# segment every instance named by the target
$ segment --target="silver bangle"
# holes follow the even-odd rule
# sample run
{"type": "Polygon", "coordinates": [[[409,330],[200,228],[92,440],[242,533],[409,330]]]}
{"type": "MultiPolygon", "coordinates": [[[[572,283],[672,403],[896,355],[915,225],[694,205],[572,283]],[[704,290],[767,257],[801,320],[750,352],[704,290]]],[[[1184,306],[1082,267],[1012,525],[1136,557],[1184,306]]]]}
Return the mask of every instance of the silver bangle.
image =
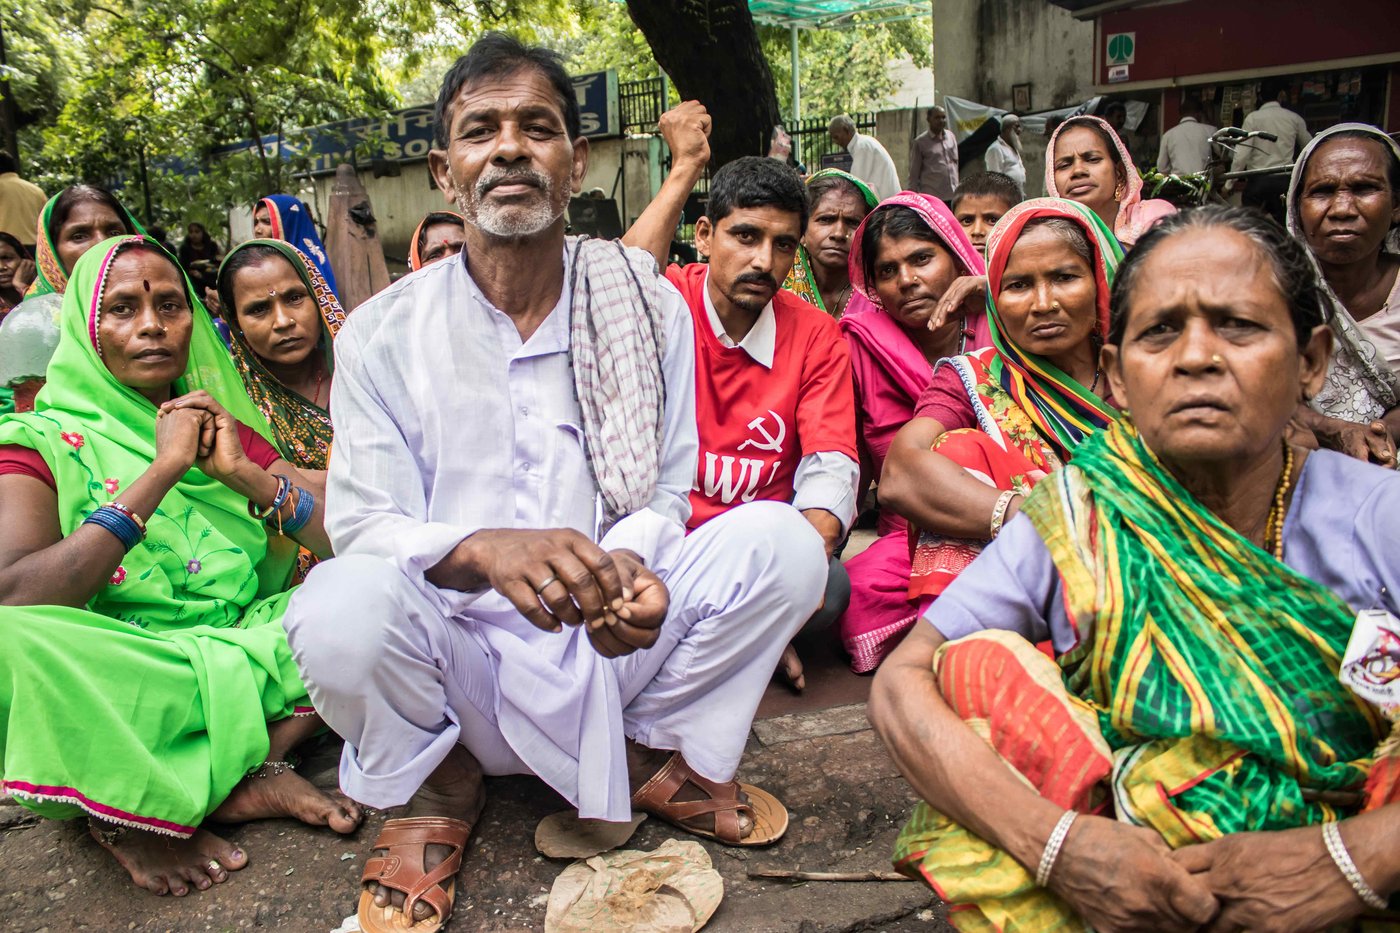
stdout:
{"type": "Polygon", "coordinates": [[[1383,898],[1367,883],[1352,859],[1341,837],[1338,822],[1323,823],[1322,829],[1324,841],[1330,856],[1341,873],[1349,883],[1360,900],[1369,908],[1382,911],[1387,909],[1387,901],[1383,898]]]}
{"type": "Polygon", "coordinates": [[[1067,811],[1060,817],[1046,844],[1035,877],[1036,884],[1041,887],[1046,887],[1061,850],[1072,825],[1079,814],[1072,809],[1067,811]]]}
{"type": "Polygon", "coordinates": [[[1013,490],[1008,490],[1001,493],[995,504],[990,523],[990,536],[992,540],[998,537],[1004,523],[1009,506],[1012,499],[1017,497],[1021,494],[1013,490]]]}

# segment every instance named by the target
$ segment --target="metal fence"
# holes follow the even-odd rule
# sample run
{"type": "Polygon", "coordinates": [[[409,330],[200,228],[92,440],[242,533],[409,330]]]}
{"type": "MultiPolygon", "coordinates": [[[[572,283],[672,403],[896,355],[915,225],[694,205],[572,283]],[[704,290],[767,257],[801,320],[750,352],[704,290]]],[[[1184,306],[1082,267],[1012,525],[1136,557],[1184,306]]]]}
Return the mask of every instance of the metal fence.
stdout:
{"type": "MultiPolygon", "coordinates": [[[[810,118],[784,125],[793,140],[794,156],[810,173],[821,169],[821,156],[836,153],[839,149],[830,138],[828,131],[829,118],[810,118]]],[[[858,132],[872,136],[876,128],[876,114],[872,112],[851,115],[858,132]]]]}
{"type": "Polygon", "coordinates": [[[655,132],[661,114],[666,108],[666,82],[662,77],[627,82],[620,82],[618,86],[623,135],[635,132],[655,132]]]}

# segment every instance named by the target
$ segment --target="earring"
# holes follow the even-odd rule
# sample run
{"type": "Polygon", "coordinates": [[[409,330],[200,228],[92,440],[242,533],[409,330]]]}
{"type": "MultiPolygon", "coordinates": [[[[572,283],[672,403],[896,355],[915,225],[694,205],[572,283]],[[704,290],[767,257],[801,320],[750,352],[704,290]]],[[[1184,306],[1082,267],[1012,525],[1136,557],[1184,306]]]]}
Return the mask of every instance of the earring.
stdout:
{"type": "Polygon", "coordinates": [[[1114,190],[1114,202],[1121,202],[1126,192],[1125,185],[1121,182],[1117,184],[1114,190]]]}

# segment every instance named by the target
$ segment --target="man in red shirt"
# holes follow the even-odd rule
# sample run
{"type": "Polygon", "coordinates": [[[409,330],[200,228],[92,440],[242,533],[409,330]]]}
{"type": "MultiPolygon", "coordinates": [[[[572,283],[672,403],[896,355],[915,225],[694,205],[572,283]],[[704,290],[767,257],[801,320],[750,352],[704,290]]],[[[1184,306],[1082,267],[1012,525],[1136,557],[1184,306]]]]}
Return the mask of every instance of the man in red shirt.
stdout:
{"type": "MultiPolygon", "coordinates": [[[[853,387],[846,345],[833,318],[779,287],[790,269],[809,215],[804,187],[793,169],[773,159],[746,156],[722,167],[712,181],[707,213],[696,225],[696,247],[709,262],[668,268],[667,276],[687,300],[695,327],[697,415],[699,455],[691,497],[690,530],[737,505],[761,499],[793,503],[823,538],[829,559],[855,518],[858,475],[853,387]]],[[[838,560],[832,562],[826,602],[805,630],[828,624],[844,611],[850,588],[838,560]]],[[[801,664],[790,648],[783,665],[796,686],[802,687],[801,664]]]]}

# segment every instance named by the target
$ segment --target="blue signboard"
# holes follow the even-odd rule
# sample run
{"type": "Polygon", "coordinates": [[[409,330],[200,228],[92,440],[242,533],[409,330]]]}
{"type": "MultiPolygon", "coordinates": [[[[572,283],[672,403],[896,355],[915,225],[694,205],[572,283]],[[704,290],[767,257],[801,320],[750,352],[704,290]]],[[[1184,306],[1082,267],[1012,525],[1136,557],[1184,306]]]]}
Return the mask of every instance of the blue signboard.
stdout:
{"type": "MultiPolygon", "coordinates": [[[[310,173],[314,175],[331,174],[340,163],[366,162],[377,159],[405,162],[424,161],[433,145],[434,127],[434,106],[423,105],[395,111],[383,120],[356,119],[321,125],[291,133],[280,139],[274,135],[262,138],[263,147],[288,159],[303,156],[311,157],[310,173]]],[[[621,135],[616,71],[609,70],[572,77],[580,111],[582,135],[593,139],[621,135]]],[[[250,140],[217,149],[216,155],[255,151],[256,147],[250,140]]]]}

